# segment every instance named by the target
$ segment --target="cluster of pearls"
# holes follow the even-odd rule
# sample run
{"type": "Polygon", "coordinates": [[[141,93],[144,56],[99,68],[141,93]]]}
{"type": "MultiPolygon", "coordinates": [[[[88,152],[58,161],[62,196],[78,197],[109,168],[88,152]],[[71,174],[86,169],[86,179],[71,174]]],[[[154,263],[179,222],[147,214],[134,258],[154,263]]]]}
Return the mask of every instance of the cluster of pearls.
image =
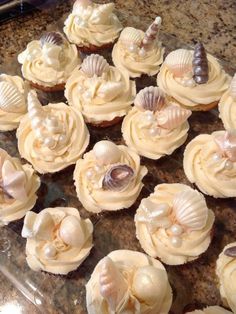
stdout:
{"type": "Polygon", "coordinates": [[[168,230],[171,236],[170,235],[170,240],[171,244],[175,247],[180,247],[182,245],[182,241],[181,236],[184,231],[182,227],[181,226],[177,224],[173,224],[168,230]]]}
{"type": "Polygon", "coordinates": [[[190,72],[185,73],[183,77],[177,77],[175,78],[182,86],[187,87],[193,87],[197,85],[193,78],[193,74],[192,71],[188,71],[190,72]]]}
{"type": "Polygon", "coordinates": [[[158,135],[160,135],[161,130],[159,126],[158,125],[156,118],[157,118],[154,112],[150,111],[145,111],[144,116],[145,122],[145,126],[148,127],[148,131],[150,135],[150,136],[154,137],[158,135]]]}
{"type": "Polygon", "coordinates": [[[209,164],[209,167],[213,166],[217,163],[224,161],[224,169],[226,170],[230,170],[232,169],[234,165],[233,166],[233,162],[228,159],[227,159],[220,153],[217,152],[212,155],[212,160],[209,164]]]}

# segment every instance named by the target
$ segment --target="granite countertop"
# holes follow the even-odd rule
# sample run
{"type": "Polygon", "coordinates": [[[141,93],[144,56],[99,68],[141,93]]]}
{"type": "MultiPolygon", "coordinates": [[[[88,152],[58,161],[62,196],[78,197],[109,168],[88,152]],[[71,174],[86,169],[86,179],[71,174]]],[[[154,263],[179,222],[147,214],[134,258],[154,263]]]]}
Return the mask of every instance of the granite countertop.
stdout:
{"type": "MultiPolygon", "coordinates": [[[[236,4],[235,0],[215,0],[214,2],[205,0],[149,0],[120,0],[115,1],[118,14],[124,25],[130,25],[144,29],[156,15],[160,15],[163,19],[163,24],[162,31],[170,34],[174,36],[184,43],[191,44],[200,39],[205,45],[208,51],[218,57],[227,61],[231,64],[236,64],[236,23],[235,19],[236,9],[236,4]]],[[[41,33],[46,30],[47,25],[56,21],[69,12],[71,5],[71,1],[58,1],[58,6],[41,11],[36,11],[28,15],[12,20],[0,25],[0,64],[4,64],[8,62],[9,58],[14,56],[24,49],[28,42],[40,36],[41,33]]],[[[36,309],[0,274],[0,287],[1,291],[0,306],[0,312],[4,314],[13,313],[17,313],[32,314],[37,313],[36,309]],[[13,310],[15,304],[15,309],[19,308],[19,312],[13,310]],[[7,305],[12,306],[8,308],[11,312],[7,311],[7,305]]],[[[166,174],[159,172],[165,181],[166,174]]],[[[225,209],[229,205],[226,202],[225,209]]],[[[164,164],[160,162],[160,167],[164,164]]],[[[199,114],[199,120],[202,114],[199,114]]],[[[99,2],[107,2],[105,1],[96,1],[99,2]]]]}

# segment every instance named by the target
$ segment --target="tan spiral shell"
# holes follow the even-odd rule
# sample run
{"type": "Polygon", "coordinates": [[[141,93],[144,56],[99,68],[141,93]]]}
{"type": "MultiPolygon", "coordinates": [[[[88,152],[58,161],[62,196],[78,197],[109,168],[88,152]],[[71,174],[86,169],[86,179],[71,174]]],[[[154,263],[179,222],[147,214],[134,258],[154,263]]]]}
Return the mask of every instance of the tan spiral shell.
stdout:
{"type": "Polygon", "coordinates": [[[166,66],[167,66],[174,76],[181,77],[185,74],[191,71],[192,71],[192,59],[193,59],[192,55],[190,51],[185,49],[178,49],[174,51],[173,51],[166,56],[165,62],[166,66]]]}
{"type": "Polygon", "coordinates": [[[236,73],[235,73],[231,82],[230,87],[230,94],[235,100],[236,98],[236,73]]]}
{"type": "Polygon", "coordinates": [[[10,112],[17,113],[23,112],[25,108],[26,107],[21,105],[25,103],[24,97],[18,90],[15,86],[8,82],[3,81],[1,82],[0,83],[0,109],[6,112],[10,112]]]}
{"type": "Polygon", "coordinates": [[[138,107],[140,109],[154,111],[160,110],[164,105],[165,101],[165,97],[163,92],[157,87],[150,86],[143,89],[137,94],[135,99],[134,101],[134,105],[138,107]]]}
{"type": "Polygon", "coordinates": [[[179,126],[187,120],[191,114],[191,111],[177,106],[172,105],[174,106],[169,106],[159,112],[157,117],[158,125],[164,128],[172,130],[173,129],[179,126]]]}
{"type": "Polygon", "coordinates": [[[97,54],[93,54],[84,59],[84,60],[81,66],[81,70],[89,77],[93,77],[94,75],[101,76],[101,75],[109,70],[109,65],[107,61],[101,56],[97,54]]]}
{"type": "Polygon", "coordinates": [[[132,27],[128,27],[124,28],[120,35],[119,41],[125,46],[129,47],[130,45],[134,45],[139,46],[141,43],[143,38],[142,33],[141,31],[132,27]]]}

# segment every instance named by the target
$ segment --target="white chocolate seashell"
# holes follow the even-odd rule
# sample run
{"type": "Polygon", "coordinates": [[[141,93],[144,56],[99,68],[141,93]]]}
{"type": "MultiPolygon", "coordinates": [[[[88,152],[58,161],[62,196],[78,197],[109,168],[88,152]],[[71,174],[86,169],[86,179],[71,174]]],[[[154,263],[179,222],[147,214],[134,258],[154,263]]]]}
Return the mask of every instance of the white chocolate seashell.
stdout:
{"type": "Polygon", "coordinates": [[[26,213],[24,220],[24,222],[21,234],[23,238],[32,238],[34,234],[33,233],[33,227],[35,220],[37,216],[37,214],[31,211],[30,211],[26,213]]]}
{"type": "Polygon", "coordinates": [[[99,24],[105,21],[107,21],[107,19],[109,19],[114,9],[114,3],[105,3],[107,4],[102,4],[98,6],[98,7],[93,10],[91,18],[95,24],[99,24]]]}
{"type": "Polygon", "coordinates": [[[42,105],[38,99],[36,91],[32,90],[28,93],[28,108],[29,116],[45,117],[43,116],[45,116],[44,109],[43,111],[42,105]]]}
{"type": "Polygon", "coordinates": [[[125,295],[128,289],[128,285],[119,269],[117,268],[115,264],[109,257],[105,257],[102,263],[101,268],[99,280],[100,288],[100,292],[102,296],[107,302],[109,304],[109,308],[111,311],[115,311],[117,307],[120,303],[125,295]]]}
{"type": "Polygon", "coordinates": [[[163,92],[157,87],[150,86],[143,89],[137,94],[135,99],[134,101],[134,105],[140,109],[143,110],[155,111],[160,110],[163,106],[165,102],[165,97],[163,92]]]}
{"type": "Polygon", "coordinates": [[[8,82],[3,81],[1,82],[0,83],[0,109],[6,112],[20,113],[25,111],[25,102],[24,95],[21,94],[15,86],[8,82]]]}
{"type": "Polygon", "coordinates": [[[189,117],[191,115],[191,111],[177,106],[169,106],[164,109],[158,112],[157,121],[159,126],[163,127],[163,128],[171,130],[178,127],[184,123],[189,117]]]}
{"type": "Polygon", "coordinates": [[[204,198],[202,194],[195,190],[188,190],[190,189],[184,191],[177,194],[173,201],[173,211],[178,224],[187,229],[191,231],[200,230],[205,227],[208,217],[208,209],[204,198]]]}
{"type": "Polygon", "coordinates": [[[95,157],[97,161],[100,165],[104,165],[113,164],[119,162],[121,155],[121,153],[119,149],[116,144],[112,143],[114,142],[103,140],[105,141],[101,141],[95,144],[93,150],[95,157]]]}
{"type": "Polygon", "coordinates": [[[33,226],[33,233],[34,237],[40,240],[48,240],[48,241],[52,240],[53,230],[55,226],[54,220],[53,219],[50,213],[44,212],[37,214],[33,226]]]}
{"type": "Polygon", "coordinates": [[[60,46],[63,44],[64,38],[62,34],[58,32],[52,31],[53,32],[48,32],[42,35],[40,39],[41,46],[43,47],[45,43],[50,44],[60,46]]]}
{"type": "Polygon", "coordinates": [[[177,77],[181,77],[188,73],[192,71],[192,60],[193,58],[191,52],[185,49],[178,49],[174,51],[173,51],[167,55],[167,56],[164,62],[169,69],[172,74],[177,77]]]}
{"type": "Polygon", "coordinates": [[[236,130],[234,130],[224,131],[223,135],[215,136],[216,137],[214,139],[216,143],[225,157],[229,159],[229,161],[234,162],[236,162],[236,130]]]}
{"type": "Polygon", "coordinates": [[[230,94],[234,100],[235,98],[236,100],[236,73],[235,73],[232,79],[230,86],[230,94]]]}
{"type": "Polygon", "coordinates": [[[90,0],[76,0],[74,3],[73,7],[73,11],[77,10],[78,9],[80,8],[78,7],[86,8],[87,8],[87,7],[92,5],[92,1],[90,0]]]}
{"type": "Polygon", "coordinates": [[[130,46],[134,45],[138,47],[141,44],[143,36],[142,37],[142,32],[139,30],[131,27],[127,27],[125,28],[124,28],[120,35],[119,40],[122,44],[122,45],[126,47],[130,47],[130,46]]]}
{"type": "Polygon", "coordinates": [[[164,270],[158,269],[152,266],[145,266],[137,269],[133,277],[132,287],[132,291],[136,298],[142,302],[146,304],[151,305],[157,303],[161,303],[166,293],[167,285],[167,278],[166,274],[164,270]]]}
{"type": "Polygon", "coordinates": [[[114,99],[122,92],[124,88],[124,84],[121,82],[107,82],[103,84],[102,84],[100,88],[98,89],[97,93],[98,97],[99,97],[105,100],[110,101],[113,99],[114,99]]]}
{"type": "Polygon", "coordinates": [[[109,65],[107,61],[101,56],[97,54],[93,54],[85,58],[81,66],[81,70],[89,77],[93,77],[94,75],[98,76],[102,76],[102,74],[107,72],[109,69],[109,65]]]}
{"type": "Polygon", "coordinates": [[[85,237],[81,222],[76,216],[71,215],[64,218],[61,223],[59,230],[59,234],[64,243],[73,247],[80,248],[84,245],[85,237]]]}

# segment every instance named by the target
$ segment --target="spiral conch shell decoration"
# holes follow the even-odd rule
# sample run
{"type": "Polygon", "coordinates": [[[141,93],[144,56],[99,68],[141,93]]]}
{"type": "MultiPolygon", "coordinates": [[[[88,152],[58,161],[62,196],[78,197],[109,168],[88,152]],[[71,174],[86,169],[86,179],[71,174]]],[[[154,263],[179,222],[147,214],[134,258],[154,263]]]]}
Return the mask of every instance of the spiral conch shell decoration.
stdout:
{"type": "Polygon", "coordinates": [[[140,46],[146,50],[150,49],[153,45],[154,43],[157,39],[159,32],[162,20],[161,17],[158,16],[154,21],[149,27],[145,33],[144,37],[140,46]]]}
{"type": "Polygon", "coordinates": [[[236,162],[236,131],[234,130],[230,130],[232,131],[225,131],[223,135],[217,136],[214,139],[221,152],[223,158],[224,157],[228,159],[228,160],[232,162],[236,162]]]}
{"type": "Polygon", "coordinates": [[[47,42],[47,44],[51,44],[55,45],[60,46],[63,44],[64,39],[61,33],[52,31],[54,32],[48,32],[42,35],[40,39],[41,47],[43,47],[47,42]]]}
{"type": "Polygon", "coordinates": [[[103,75],[101,74],[108,72],[109,70],[109,65],[105,59],[101,56],[97,54],[93,54],[85,58],[81,66],[81,70],[89,77],[97,76],[99,77],[103,75]]]}

